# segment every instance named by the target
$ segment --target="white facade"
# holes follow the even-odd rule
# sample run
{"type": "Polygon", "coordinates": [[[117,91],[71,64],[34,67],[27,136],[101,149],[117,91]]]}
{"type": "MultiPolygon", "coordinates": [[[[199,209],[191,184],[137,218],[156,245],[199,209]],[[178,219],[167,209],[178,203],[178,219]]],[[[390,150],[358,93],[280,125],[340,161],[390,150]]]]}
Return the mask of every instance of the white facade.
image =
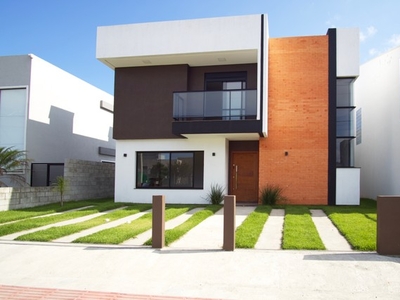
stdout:
{"type": "MultiPolygon", "coordinates": [[[[100,100],[113,104],[113,96],[64,71],[36,56],[31,55],[9,56],[0,57],[0,99],[15,91],[26,96],[18,100],[25,106],[24,111],[15,106],[17,98],[7,102],[9,113],[0,117],[3,129],[0,135],[0,146],[8,147],[13,146],[21,150],[26,150],[28,157],[35,163],[64,163],[64,159],[77,159],[94,161],[109,160],[113,161],[114,157],[99,155],[99,147],[115,150],[115,142],[112,138],[113,114],[100,108],[100,100]],[[16,110],[22,119],[10,118],[16,110]],[[23,136],[17,140],[12,140],[12,136],[23,136]],[[9,107],[10,104],[16,107],[9,107]]],[[[26,175],[26,180],[30,183],[30,171],[26,175]]]]}
{"type": "Polygon", "coordinates": [[[355,157],[356,166],[361,167],[361,197],[365,197],[376,199],[378,195],[400,195],[400,135],[399,131],[400,127],[400,46],[362,65],[360,69],[360,76],[355,83],[354,88],[355,97],[358,114],[362,117],[359,120],[359,142],[356,146],[355,157]]]}
{"type": "Polygon", "coordinates": [[[117,140],[117,146],[116,159],[115,200],[118,202],[127,202],[152,203],[152,195],[157,194],[165,195],[167,203],[195,203],[202,204],[207,203],[207,194],[212,184],[218,184],[224,187],[226,193],[228,186],[228,142],[224,137],[219,136],[195,137],[188,139],[148,140],[117,140]],[[136,188],[136,152],[147,151],[160,151],[165,151],[204,151],[204,189],[139,189],[136,188]]]}
{"type": "Polygon", "coordinates": [[[360,182],[360,168],[338,168],[336,171],[336,205],[360,205],[360,188],[359,190],[360,182]]]}
{"type": "Polygon", "coordinates": [[[337,77],[358,77],[360,72],[359,63],[359,28],[336,28],[337,36],[337,45],[336,49],[337,53],[337,77]]]}

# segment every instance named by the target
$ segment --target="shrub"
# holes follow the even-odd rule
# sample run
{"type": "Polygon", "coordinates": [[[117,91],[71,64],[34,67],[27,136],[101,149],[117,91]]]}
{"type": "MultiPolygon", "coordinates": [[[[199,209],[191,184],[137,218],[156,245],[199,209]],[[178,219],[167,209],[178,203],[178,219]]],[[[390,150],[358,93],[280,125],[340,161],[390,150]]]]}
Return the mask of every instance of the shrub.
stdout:
{"type": "Polygon", "coordinates": [[[261,189],[260,194],[260,198],[263,205],[275,205],[286,200],[287,199],[282,196],[282,191],[283,189],[277,185],[267,185],[261,189]]]}
{"type": "Polygon", "coordinates": [[[223,200],[224,194],[223,195],[224,189],[221,185],[217,184],[211,184],[210,190],[207,195],[207,200],[212,204],[220,205],[223,200]]]}

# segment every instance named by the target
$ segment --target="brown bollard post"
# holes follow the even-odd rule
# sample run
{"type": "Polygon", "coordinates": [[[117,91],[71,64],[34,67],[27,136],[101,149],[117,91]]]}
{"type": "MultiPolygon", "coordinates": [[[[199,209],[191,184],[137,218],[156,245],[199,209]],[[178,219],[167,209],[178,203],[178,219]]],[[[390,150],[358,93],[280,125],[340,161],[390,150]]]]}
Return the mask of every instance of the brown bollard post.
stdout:
{"type": "Polygon", "coordinates": [[[400,255],[400,196],[391,196],[378,196],[377,199],[377,253],[381,255],[400,255]]]}
{"type": "Polygon", "coordinates": [[[236,196],[232,195],[228,195],[224,196],[224,227],[223,246],[223,250],[226,251],[234,251],[235,247],[235,227],[236,205],[236,196]]]}
{"type": "Polygon", "coordinates": [[[152,248],[157,248],[162,249],[165,245],[165,195],[153,195],[152,202],[153,206],[152,211],[152,248]]]}

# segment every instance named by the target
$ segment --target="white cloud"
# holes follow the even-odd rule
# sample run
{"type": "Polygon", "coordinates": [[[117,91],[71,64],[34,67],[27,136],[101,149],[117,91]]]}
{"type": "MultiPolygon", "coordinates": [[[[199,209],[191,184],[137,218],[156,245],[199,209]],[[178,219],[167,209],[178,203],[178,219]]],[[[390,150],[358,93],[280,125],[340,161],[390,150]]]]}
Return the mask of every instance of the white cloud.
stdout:
{"type": "Polygon", "coordinates": [[[400,34],[393,34],[391,38],[389,40],[389,44],[391,47],[395,47],[400,46],[400,34]]]}
{"type": "Polygon", "coordinates": [[[362,31],[360,31],[360,42],[364,42],[367,39],[374,36],[377,32],[378,30],[373,26],[369,26],[368,28],[367,26],[366,32],[362,31]]]}
{"type": "Polygon", "coordinates": [[[368,51],[370,56],[375,56],[381,53],[379,52],[381,51],[376,50],[378,49],[373,48],[368,51]]]}

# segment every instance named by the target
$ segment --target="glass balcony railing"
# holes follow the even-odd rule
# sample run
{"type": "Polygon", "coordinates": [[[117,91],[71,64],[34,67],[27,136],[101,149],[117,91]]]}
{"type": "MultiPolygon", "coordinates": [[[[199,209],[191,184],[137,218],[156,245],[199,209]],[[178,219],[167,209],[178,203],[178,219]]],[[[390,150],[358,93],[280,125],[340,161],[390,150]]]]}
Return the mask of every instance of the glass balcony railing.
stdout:
{"type": "Polygon", "coordinates": [[[256,119],[257,113],[257,90],[226,90],[222,91],[212,91],[190,92],[177,92],[173,94],[173,117],[175,121],[198,120],[235,120],[256,119]]]}

